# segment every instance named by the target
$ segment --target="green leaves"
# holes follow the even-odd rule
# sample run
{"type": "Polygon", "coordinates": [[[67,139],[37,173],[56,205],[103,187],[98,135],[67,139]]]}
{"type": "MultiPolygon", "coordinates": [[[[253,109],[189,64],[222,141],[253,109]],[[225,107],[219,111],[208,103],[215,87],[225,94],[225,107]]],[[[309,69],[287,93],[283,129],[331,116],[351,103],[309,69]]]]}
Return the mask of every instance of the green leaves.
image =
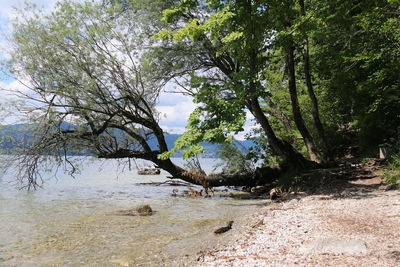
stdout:
{"type": "Polygon", "coordinates": [[[35,146],[39,154],[53,149],[79,149],[83,147],[88,151],[99,154],[115,152],[121,149],[149,150],[146,140],[147,136],[159,130],[154,106],[160,91],[160,85],[150,82],[139,65],[141,55],[150,42],[144,26],[143,14],[134,10],[128,9],[121,13],[121,6],[104,5],[88,1],[81,3],[70,1],[58,2],[56,11],[46,16],[37,11],[30,9],[15,22],[15,30],[12,37],[13,49],[11,65],[16,76],[28,80],[30,87],[20,95],[27,99],[25,106],[19,107],[27,116],[40,123],[43,133],[48,128],[67,121],[77,127],[67,133],[60,130],[56,133],[50,132],[41,136],[40,142],[54,142],[47,148],[38,142],[35,146]]]}
{"type": "Polygon", "coordinates": [[[399,78],[398,80],[400,51],[398,45],[400,40],[398,18],[399,1],[369,1],[362,4],[354,2],[341,1],[335,4],[328,1],[318,1],[318,5],[323,6],[315,11],[318,20],[322,21],[323,27],[316,29],[314,35],[315,50],[314,62],[318,64],[313,67],[323,86],[324,101],[322,106],[329,114],[328,108],[334,112],[329,117],[334,118],[344,125],[356,125],[359,143],[366,148],[374,146],[395,135],[395,129],[400,122],[398,118],[399,110],[399,78]]]}

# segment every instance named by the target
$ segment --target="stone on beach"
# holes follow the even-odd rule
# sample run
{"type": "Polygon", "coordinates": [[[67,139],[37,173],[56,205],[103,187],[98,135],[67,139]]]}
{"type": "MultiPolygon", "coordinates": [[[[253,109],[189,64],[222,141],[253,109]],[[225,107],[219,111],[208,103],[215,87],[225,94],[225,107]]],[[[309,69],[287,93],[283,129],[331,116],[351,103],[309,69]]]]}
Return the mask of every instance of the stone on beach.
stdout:
{"type": "Polygon", "coordinates": [[[400,204],[400,192],[376,190],[366,191],[363,198],[353,198],[335,197],[338,195],[315,195],[305,196],[300,199],[267,206],[261,214],[255,214],[253,218],[243,225],[237,224],[237,227],[243,227],[242,231],[237,231],[232,235],[223,236],[228,239],[222,247],[200,254],[194,266],[224,266],[228,267],[285,266],[380,266],[399,267],[400,254],[398,250],[400,243],[398,208],[400,204]],[[263,223],[257,224],[261,219],[263,223]]]}
{"type": "Polygon", "coordinates": [[[323,238],[312,241],[308,242],[300,248],[300,252],[305,253],[317,254],[328,253],[335,253],[339,254],[344,253],[350,254],[367,253],[367,247],[365,242],[356,239],[350,240],[344,240],[332,238],[323,238]]]}
{"type": "Polygon", "coordinates": [[[232,228],[233,221],[229,221],[225,227],[222,227],[215,230],[214,231],[215,234],[221,234],[228,231],[232,228]]]}

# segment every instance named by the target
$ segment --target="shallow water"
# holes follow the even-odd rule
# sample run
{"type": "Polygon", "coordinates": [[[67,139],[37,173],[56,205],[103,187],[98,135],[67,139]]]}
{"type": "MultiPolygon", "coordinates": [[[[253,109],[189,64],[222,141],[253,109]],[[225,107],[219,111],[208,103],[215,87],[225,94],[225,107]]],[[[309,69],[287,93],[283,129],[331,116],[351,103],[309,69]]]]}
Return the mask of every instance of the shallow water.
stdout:
{"type": "MultiPolygon", "coordinates": [[[[93,161],[87,164],[81,174],[74,179],[65,175],[60,175],[58,180],[54,179],[47,181],[43,189],[29,192],[17,190],[10,182],[10,177],[0,178],[0,266],[58,266],[62,265],[73,266],[87,265],[96,266],[151,266],[168,265],[178,257],[192,256],[200,249],[210,247],[219,238],[213,235],[212,230],[228,221],[252,212],[260,205],[260,201],[236,200],[228,197],[229,193],[221,193],[211,198],[184,198],[171,196],[172,189],[184,190],[184,187],[144,185],[137,183],[155,181],[166,181],[167,172],[156,176],[138,176],[135,170],[117,174],[118,166],[115,161],[93,161]],[[117,216],[108,214],[117,210],[133,208],[143,204],[149,204],[155,212],[152,216],[117,216]]],[[[203,160],[207,169],[210,170],[214,160],[203,160]]]]}

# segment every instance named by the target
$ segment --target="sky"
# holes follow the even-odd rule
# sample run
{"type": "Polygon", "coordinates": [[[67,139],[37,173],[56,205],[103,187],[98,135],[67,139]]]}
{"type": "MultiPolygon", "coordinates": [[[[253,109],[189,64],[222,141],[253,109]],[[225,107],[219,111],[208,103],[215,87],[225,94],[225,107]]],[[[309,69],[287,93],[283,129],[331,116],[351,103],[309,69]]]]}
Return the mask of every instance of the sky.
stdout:
{"type": "MultiPolygon", "coordinates": [[[[192,101],[190,97],[181,95],[174,93],[162,93],[156,107],[161,114],[160,126],[166,131],[170,133],[184,133],[186,123],[189,116],[196,106],[192,101]]],[[[12,30],[11,20],[16,17],[18,17],[18,14],[13,7],[22,8],[24,5],[25,0],[0,0],[0,61],[8,57],[6,52],[8,47],[6,40],[7,36],[12,30]]],[[[3,73],[0,73],[0,88],[7,89],[13,89],[20,88],[22,85],[17,81],[9,77],[3,73]]],[[[51,12],[57,0],[29,0],[34,3],[39,7],[42,8],[47,12],[51,12]]],[[[245,132],[248,132],[252,126],[250,120],[245,127],[246,131],[238,136],[236,137],[239,139],[243,139],[245,132]]],[[[15,117],[7,117],[6,117],[2,124],[10,124],[15,123],[15,117]]],[[[7,99],[10,94],[0,89],[0,99],[7,99]]]]}

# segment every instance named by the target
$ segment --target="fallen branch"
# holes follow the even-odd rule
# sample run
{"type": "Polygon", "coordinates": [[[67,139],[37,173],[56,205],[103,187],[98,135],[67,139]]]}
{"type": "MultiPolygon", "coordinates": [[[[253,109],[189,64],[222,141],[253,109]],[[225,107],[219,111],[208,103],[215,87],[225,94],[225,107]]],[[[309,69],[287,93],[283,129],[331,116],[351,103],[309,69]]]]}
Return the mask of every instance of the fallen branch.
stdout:
{"type": "Polygon", "coordinates": [[[164,185],[171,186],[189,186],[194,185],[188,182],[173,180],[168,180],[170,181],[158,182],[152,182],[140,183],[136,183],[136,185],[143,185],[160,186],[164,185]]]}

